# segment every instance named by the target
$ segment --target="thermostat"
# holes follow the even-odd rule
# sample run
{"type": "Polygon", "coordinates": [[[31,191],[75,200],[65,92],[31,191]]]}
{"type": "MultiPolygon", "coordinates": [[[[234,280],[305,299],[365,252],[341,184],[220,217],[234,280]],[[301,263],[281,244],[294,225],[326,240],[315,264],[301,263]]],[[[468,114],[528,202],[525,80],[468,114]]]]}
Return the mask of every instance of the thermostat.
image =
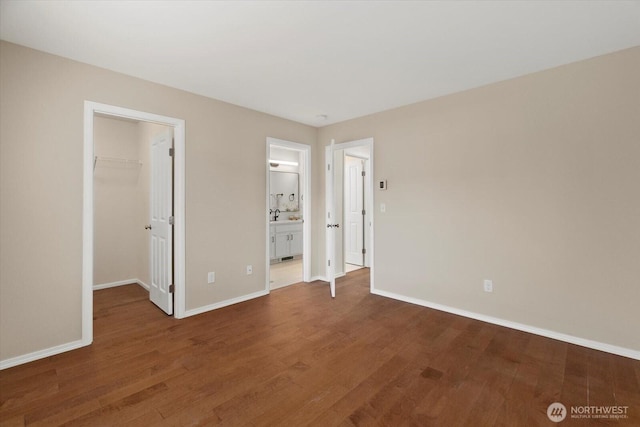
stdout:
{"type": "Polygon", "coordinates": [[[379,190],[387,190],[387,180],[380,180],[379,183],[379,190]]]}

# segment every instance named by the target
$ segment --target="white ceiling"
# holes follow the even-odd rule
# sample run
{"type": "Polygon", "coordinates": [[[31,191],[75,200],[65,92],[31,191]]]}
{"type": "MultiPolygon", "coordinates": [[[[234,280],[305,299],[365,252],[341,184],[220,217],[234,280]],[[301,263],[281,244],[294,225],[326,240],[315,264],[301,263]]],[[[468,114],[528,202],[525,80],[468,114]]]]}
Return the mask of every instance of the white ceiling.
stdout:
{"type": "Polygon", "coordinates": [[[483,1],[375,2],[353,1],[282,2],[144,1],[32,1],[0,0],[0,35],[1,39],[314,126],[321,126],[448,94],[634,46],[640,45],[640,1],[483,1]]]}

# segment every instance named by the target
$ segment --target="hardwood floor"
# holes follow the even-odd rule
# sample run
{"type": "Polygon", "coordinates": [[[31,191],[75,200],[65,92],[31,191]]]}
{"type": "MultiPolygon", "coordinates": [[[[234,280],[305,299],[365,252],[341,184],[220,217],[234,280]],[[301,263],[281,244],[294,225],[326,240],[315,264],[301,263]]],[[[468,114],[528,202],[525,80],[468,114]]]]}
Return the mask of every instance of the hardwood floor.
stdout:
{"type": "Polygon", "coordinates": [[[326,284],[298,284],[273,291],[271,295],[182,320],[168,317],[149,303],[147,293],[135,284],[95,292],[95,341],[93,346],[61,354],[0,372],[0,425],[171,426],[202,425],[261,426],[437,425],[442,426],[554,426],[545,414],[550,403],[558,401],[566,406],[609,405],[628,406],[627,419],[566,419],[557,425],[640,425],[640,362],[617,356],[369,294],[368,269],[358,270],[337,281],[337,299],[331,300],[326,284]]]}

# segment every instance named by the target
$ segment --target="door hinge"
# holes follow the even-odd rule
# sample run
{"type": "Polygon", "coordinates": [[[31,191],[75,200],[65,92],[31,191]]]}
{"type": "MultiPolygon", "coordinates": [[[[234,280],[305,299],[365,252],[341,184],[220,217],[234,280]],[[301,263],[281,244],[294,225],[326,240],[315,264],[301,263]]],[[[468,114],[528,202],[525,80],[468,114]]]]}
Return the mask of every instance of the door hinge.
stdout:
{"type": "Polygon", "coordinates": [[[366,214],[366,212],[363,208],[362,213],[362,215],[365,216],[366,214]]]}
{"type": "Polygon", "coordinates": [[[331,170],[331,166],[329,163],[327,166],[328,169],[326,170],[330,171],[331,170]]]}
{"type": "Polygon", "coordinates": [[[329,259],[328,261],[328,266],[330,267],[331,266],[330,261],[329,259]]]}
{"type": "Polygon", "coordinates": [[[169,285],[169,293],[174,293],[175,289],[175,285],[174,284],[170,284],[172,285],[169,285]]]}
{"type": "Polygon", "coordinates": [[[175,221],[175,220],[174,216],[170,216],[169,219],[169,223],[170,225],[174,225],[175,221]]]}
{"type": "Polygon", "coordinates": [[[363,247],[362,252],[363,255],[366,254],[366,249],[364,248],[363,247]]]}
{"type": "Polygon", "coordinates": [[[174,155],[174,148],[169,148],[169,156],[173,157],[174,155]]]}
{"type": "Polygon", "coordinates": [[[361,173],[364,178],[365,175],[365,171],[361,171],[363,172],[361,173]]]}

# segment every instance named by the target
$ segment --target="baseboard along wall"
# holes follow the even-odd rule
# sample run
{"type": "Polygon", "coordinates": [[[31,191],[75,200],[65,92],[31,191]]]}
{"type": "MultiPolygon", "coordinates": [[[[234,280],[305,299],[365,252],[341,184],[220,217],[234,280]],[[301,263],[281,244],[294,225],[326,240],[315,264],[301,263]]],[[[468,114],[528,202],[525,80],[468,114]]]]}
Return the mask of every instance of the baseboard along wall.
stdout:
{"type": "Polygon", "coordinates": [[[145,289],[149,292],[149,285],[140,280],[141,279],[134,278],[112,282],[94,285],[93,286],[93,291],[104,289],[121,286],[133,284],[137,284],[145,289]]]}
{"type": "Polygon", "coordinates": [[[640,360],[640,351],[635,350],[587,339],[558,332],[502,319],[431,302],[390,292],[373,289],[371,293],[377,295],[394,299],[401,301],[426,307],[445,312],[513,329],[581,346],[622,356],[637,360],[640,360]]]}

